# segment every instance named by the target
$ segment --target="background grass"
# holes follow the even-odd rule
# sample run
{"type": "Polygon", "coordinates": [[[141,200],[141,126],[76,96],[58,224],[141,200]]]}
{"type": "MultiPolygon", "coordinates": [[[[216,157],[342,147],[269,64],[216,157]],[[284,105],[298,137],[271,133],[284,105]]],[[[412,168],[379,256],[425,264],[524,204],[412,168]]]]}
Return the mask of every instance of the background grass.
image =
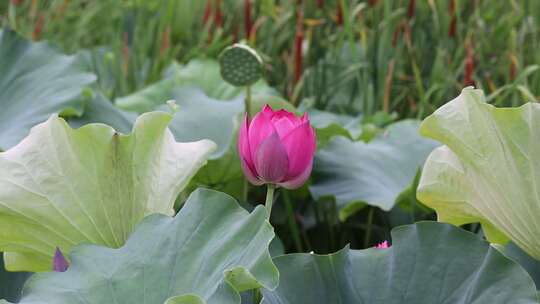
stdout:
{"type": "Polygon", "coordinates": [[[539,63],[540,2],[532,0],[517,1],[513,0],[490,1],[484,0],[367,1],[349,0],[285,1],[271,0],[251,1],[250,25],[246,25],[245,0],[215,0],[201,1],[149,0],[99,1],[77,0],[11,0],[1,2],[2,22],[35,40],[45,39],[54,41],[63,49],[72,53],[85,49],[106,48],[97,59],[106,62],[115,72],[110,97],[126,95],[160,79],[164,68],[173,60],[184,62],[199,56],[216,57],[224,47],[235,41],[246,39],[263,54],[267,65],[266,78],[295,104],[307,99],[318,108],[342,113],[370,115],[378,111],[397,112],[400,117],[424,117],[457,93],[466,85],[472,84],[485,90],[491,103],[502,106],[516,105],[539,98],[540,92],[539,63]],[[302,59],[295,52],[300,37],[302,46],[302,59]],[[295,72],[301,59],[301,70],[295,72]]]}

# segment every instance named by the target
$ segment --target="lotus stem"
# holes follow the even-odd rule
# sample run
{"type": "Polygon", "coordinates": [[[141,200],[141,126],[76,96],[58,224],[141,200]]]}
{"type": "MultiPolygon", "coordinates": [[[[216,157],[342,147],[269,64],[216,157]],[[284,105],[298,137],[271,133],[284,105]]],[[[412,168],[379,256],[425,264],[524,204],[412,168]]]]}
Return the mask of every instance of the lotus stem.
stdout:
{"type": "Polygon", "coordinates": [[[272,184],[268,184],[267,187],[267,192],[265,205],[267,209],[268,213],[268,219],[270,219],[271,209],[272,211],[273,199],[274,197],[275,185],[272,184]]]}
{"type": "Polygon", "coordinates": [[[297,252],[303,252],[303,248],[301,239],[299,231],[300,230],[297,223],[296,218],[294,211],[289,194],[285,189],[282,189],[283,198],[287,212],[289,228],[291,229],[292,236],[296,247],[297,252]]]}
{"type": "Polygon", "coordinates": [[[247,86],[246,89],[246,96],[244,101],[245,103],[245,111],[249,119],[251,112],[251,98],[252,100],[251,93],[251,86],[247,86]]]}

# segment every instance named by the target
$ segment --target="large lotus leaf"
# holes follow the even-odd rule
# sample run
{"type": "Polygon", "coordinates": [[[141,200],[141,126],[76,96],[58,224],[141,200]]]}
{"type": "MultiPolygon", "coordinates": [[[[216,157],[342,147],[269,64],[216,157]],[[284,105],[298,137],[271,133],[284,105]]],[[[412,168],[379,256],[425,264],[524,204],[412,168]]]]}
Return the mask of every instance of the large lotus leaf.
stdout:
{"type": "Polygon", "coordinates": [[[86,103],[84,109],[84,114],[81,116],[68,119],[69,124],[73,127],[77,128],[90,123],[102,123],[113,127],[116,131],[124,133],[129,133],[137,116],[137,114],[121,110],[117,108],[101,93],[97,93],[95,97],[86,103]]]}
{"type": "MultiPolygon", "coordinates": [[[[178,109],[169,127],[178,141],[188,141],[197,140],[205,138],[212,140],[217,144],[218,148],[213,154],[213,158],[222,156],[230,147],[233,140],[233,136],[237,128],[240,121],[240,116],[244,109],[244,103],[243,98],[239,98],[229,101],[223,101],[210,98],[204,92],[197,88],[193,87],[181,87],[174,90],[172,96],[177,101],[178,109]]],[[[166,105],[159,109],[166,109],[166,105]]]]}
{"type": "Polygon", "coordinates": [[[500,251],[508,257],[520,264],[523,268],[527,271],[534,281],[538,289],[540,286],[540,262],[532,257],[526,253],[512,242],[510,242],[504,246],[494,244],[500,251]]]}
{"type": "MultiPolygon", "coordinates": [[[[190,86],[199,88],[209,97],[213,99],[224,100],[230,100],[244,97],[245,88],[233,86],[224,81],[221,77],[219,64],[217,61],[208,59],[194,59],[185,65],[173,64],[167,69],[164,79],[128,96],[117,98],[115,102],[120,108],[131,111],[140,112],[150,111],[163,104],[168,100],[172,98],[172,94],[175,88],[183,86],[190,86]]],[[[275,92],[262,80],[261,80],[251,87],[254,94],[270,94],[275,92]]]]}
{"type": "Polygon", "coordinates": [[[315,128],[317,137],[317,143],[319,147],[325,147],[332,137],[339,135],[354,140],[362,133],[361,124],[361,116],[354,117],[352,116],[336,114],[331,112],[323,111],[315,109],[309,109],[308,112],[311,124],[315,128]]]}
{"type": "Polygon", "coordinates": [[[390,210],[394,205],[399,194],[407,188],[412,183],[418,168],[422,166],[428,154],[436,146],[436,142],[420,137],[418,133],[418,122],[413,120],[405,120],[390,125],[385,132],[368,143],[360,141],[352,141],[344,137],[338,136],[331,139],[327,146],[319,150],[315,157],[313,173],[313,183],[310,187],[310,191],[316,199],[329,196],[335,197],[342,219],[346,218],[356,206],[360,206],[364,203],[379,207],[385,210],[390,210]]]}
{"type": "Polygon", "coordinates": [[[217,191],[200,189],[193,193],[175,218],[162,215],[151,215],[142,221],[123,247],[114,249],[93,245],[82,245],[74,248],[71,254],[71,265],[66,273],[40,273],[31,277],[23,289],[22,304],[93,304],[114,303],[119,304],[204,303],[228,304],[239,303],[240,299],[238,292],[262,287],[274,289],[278,282],[278,272],[271,259],[268,247],[274,235],[273,229],[266,219],[267,213],[263,206],[258,207],[250,214],[239,206],[232,197],[217,191]]]}
{"type": "Polygon", "coordinates": [[[31,127],[46,120],[51,114],[60,112],[78,115],[82,114],[83,90],[95,80],[95,76],[86,72],[77,64],[74,56],[65,56],[44,42],[32,43],[21,37],[11,30],[5,29],[0,31],[0,150],[6,150],[16,144],[27,135],[31,127]]]}
{"type": "Polygon", "coordinates": [[[497,108],[486,103],[482,91],[466,87],[458,97],[441,107],[423,122],[420,130],[423,135],[437,140],[446,145],[432,152],[427,161],[421,178],[417,195],[420,201],[436,210],[440,221],[448,222],[458,225],[473,222],[481,222],[488,240],[497,243],[504,243],[509,238],[531,256],[540,259],[540,226],[538,220],[540,216],[540,122],[540,105],[531,103],[515,108],[497,108]]]}
{"type": "Polygon", "coordinates": [[[312,304],[343,303],[387,304],[432,304],[436,303],[489,304],[509,303],[518,304],[538,303],[534,282],[522,268],[475,235],[448,224],[432,222],[421,222],[416,224],[395,228],[392,232],[393,245],[388,249],[379,249],[351,250],[347,248],[332,255],[293,254],[276,257],[274,261],[280,272],[280,285],[275,291],[263,291],[265,304],[287,304],[308,303],[312,304]]]}
{"type": "Polygon", "coordinates": [[[115,64],[115,57],[114,52],[111,46],[101,46],[89,49],[82,49],[77,51],[77,60],[89,71],[95,74],[97,78],[94,88],[100,91],[106,96],[113,96],[117,88],[118,84],[122,79],[118,78],[118,68],[115,64]]]}
{"type": "Polygon", "coordinates": [[[115,247],[121,246],[138,222],[145,216],[152,213],[173,214],[174,200],[205,161],[216,145],[208,140],[189,143],[177,143],[167,126],[172,117],[164,112],[146,113],[138,118],[130,135],[122,135],[104,124],[90,124],[75,130],[70,128],[66,122],[54,115],[44,123],[32,128],[29,136],[16,146],[0,155],[0,251],[4,251],[6,267],[10,270],[44,271],[49,270],[56,245],[66,253],[76,244],[87,242],[115,247]]]}

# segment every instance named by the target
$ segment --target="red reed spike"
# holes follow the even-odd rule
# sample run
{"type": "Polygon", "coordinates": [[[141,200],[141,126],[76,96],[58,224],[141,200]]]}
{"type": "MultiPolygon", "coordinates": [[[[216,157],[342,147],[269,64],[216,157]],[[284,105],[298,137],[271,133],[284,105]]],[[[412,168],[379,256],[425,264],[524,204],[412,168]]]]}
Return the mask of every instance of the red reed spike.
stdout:
{"type": "Polygon", "coordinates": [[[517,75],[517,59],[515,55],[511,54],[509,55],[510,59],[509,76],[510,80],[515,80],[515,79],[517,75]]]}
{"type": "Polygon", "coordinates": [[[297,21],[295,38],[294,47],[294,75],[293,84],[296,85],[300,80],[302,76],[303,55],[302,48],[303,40],[304,36],[303,27],[303,11],[300,5],[297,10],[297,21]]]}
{"type": "Polygon", "coordinates": [[[122,41],[122,55],[123,59],[122,68],[125,74],[127,74],[129,61],[129,37],[127,32],[123,32],[122,41]]]}
{"type": "Polygon", "coordinates": [[[214,23],[217,28],[221,28],[223,25],[223,13],[221,7],[221,0],[216,0],[215,6],[214,23]]]}
{"type": "Polygon", "coordinates": [[[474,86],[475,84],[474,79],[473,81],[474,67],[474,50],[472,44],[473,43],[467,42],[466,41],[465,46],[467,54],[464,63],[464,86],[474,86]]]}
{"type": "Polygon", "coordinates": [[[244,15],[245,31],[245,35],[248,40],[251,38],[251,34],[253,25],[252,21],[251,12],[251,0],[245,0],[244,3],[244,15]]]}
{"type": "Polygon", "coordinates": [[[448,35],[451,39],[452,38],[456,36],[457,26],[456,6],[455,0],[450,0],[448,8],[448,12],[451,19],[449,26],[448,35]]]}
{"type": "Polygon", "coordinates": [[[337,25],[343,25],[343,9],[340,0],[337,1],[337,6],[336,21],[337,25]]]}
{"type": "Polygon", "coordinates": [[[393,33],[392,42],[392,47],[396,48],[398,40],[402,31],[402,28],[401,23],[397,25],[393,33]]]}
{"type": "Polygon", "coordinates": [[[40,13],[37,21],[35,24],[34,29],[32,35],[32,39],[35,40],[39,40],[45,24],[45,17],[43,13],[40,13]]]}
{"type": "Polygon", "coordinates": [[[415,15],[416,1],[414,0],[409,0],[408,9],[408,11],[407,15],[409,19],[412,19],[415,15]]]}
{"type": "Polygon", "coordinates": [[[450,38],[454,38],[456,36],[457,26],[457,19],[456,15],[453,15],[451,20],[449,28],[448,35],[450,38]]]}
{"type": "Polygon", "coordinates": [[[203,25],[206,25],[210,19],[212,12],[212,0],[207,0],[206,5],[204,10],[203,21],[203,25]]]}
{"type": "Polygon", "coordinates": [[[162,35],[161,45],[160,50],[160,55],[162,58],[166,54],[170,47],[170,35],[171,29],[170,25],[168,25],[162,35]]]}

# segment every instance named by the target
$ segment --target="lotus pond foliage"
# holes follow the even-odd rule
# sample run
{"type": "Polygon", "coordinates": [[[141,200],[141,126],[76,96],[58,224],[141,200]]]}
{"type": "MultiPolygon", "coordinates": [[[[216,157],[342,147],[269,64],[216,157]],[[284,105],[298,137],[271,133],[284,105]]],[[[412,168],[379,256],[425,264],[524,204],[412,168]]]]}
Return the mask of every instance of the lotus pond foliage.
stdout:
{"type": "Polygon", "coordinates": [[[440,1],[328,0],[191,0],[63,1],[5,0],[0,6],[0,304],[47,304],[299,304],[306,303],[433,304],[540,304],[540,109],[539,4],[534,1],[444,0],[440,1]]]}

